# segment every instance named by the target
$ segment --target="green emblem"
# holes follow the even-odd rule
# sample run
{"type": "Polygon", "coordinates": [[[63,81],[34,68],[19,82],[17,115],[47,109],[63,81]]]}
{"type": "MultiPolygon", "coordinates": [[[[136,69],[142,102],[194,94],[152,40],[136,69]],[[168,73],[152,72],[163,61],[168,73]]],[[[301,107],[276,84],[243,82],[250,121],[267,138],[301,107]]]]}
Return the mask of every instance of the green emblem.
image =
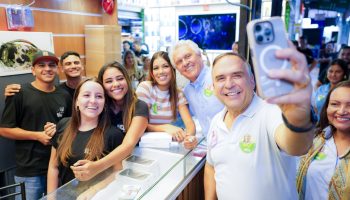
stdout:
{"type": "Polygon", "coordinates": [[[318,97],[318,101],[319,101],[325,98],[325,96],[323,95],[319,95],[318,97]]]}
{"type": "Polygon", "coordinates": [[[155,104],[152,104],[152,111],[154,114],[158,114],[158,107],[157,103],[153,103],[155,104]]]}
{"type": "Polygon", "coordinates": [[[208,97],[212,96],[213,95],[213,91],[209,89],[204,89],[204,95],[208,97]]]}
{"type": "Polygon", "coordinates": [[[256,143],[252,141],[252,139],[250,135],[245,135],[243,139],[239,144],[241,150],[245,153],[250,153],[254,151],[256,146],[256,143]]]}
{"type": "Polygon", "coordinates": [[[315,159],[316,160],[320,161],[325,159],[327,156],[324,152],[320,152],[316,154],[315,159]]]}

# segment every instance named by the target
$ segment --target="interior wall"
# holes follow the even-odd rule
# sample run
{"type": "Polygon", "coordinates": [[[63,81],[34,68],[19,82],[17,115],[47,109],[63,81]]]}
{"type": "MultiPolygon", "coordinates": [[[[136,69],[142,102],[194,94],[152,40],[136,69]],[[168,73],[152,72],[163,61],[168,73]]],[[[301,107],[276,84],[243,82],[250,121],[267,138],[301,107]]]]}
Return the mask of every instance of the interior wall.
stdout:
{"type": "MultiPolygon", "coordinates": [[[[34,28],[30,31],[39,32],[53,32],[54,47],[55,53],[58,57],[64,52],[70,50],[76,51],[81,54],[83,63],[85,63],[85,43],[84,26],[87,25],[102,24],[104,21],[100,1],[95,1],[77,0],[71,1],[49,0],[37,0],[31,7],[34,18],[34,28]]],[[[6,19],[5,11],[5,7],[12,4],[20,4],[27,5],[31,3],[31,0],[0,0],[0,19],[6,19]]],[[[0,30],[7,31],[7,24],[6,20],[0,20],[0,30]]],[[[60,74],[59,76],[61,80],[65,79],[64,75],[60,74]]]]}

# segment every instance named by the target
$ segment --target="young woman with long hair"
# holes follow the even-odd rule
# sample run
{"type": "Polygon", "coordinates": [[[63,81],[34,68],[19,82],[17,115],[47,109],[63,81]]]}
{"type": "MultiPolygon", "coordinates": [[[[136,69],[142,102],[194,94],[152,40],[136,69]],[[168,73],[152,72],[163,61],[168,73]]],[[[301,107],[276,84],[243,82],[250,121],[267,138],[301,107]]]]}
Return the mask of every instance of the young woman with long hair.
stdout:
{"type": "MultiPolygon", "coordinates": [[[[150,120],[147,129],[149,131],[162,132],[166,132],[172,135],[173,139],[180,142],[184,140],[186,136],[195,136],[195,125],[192,119],[187,105],[187,101],[182,91],[178,89],[176,82],[176,74],[175,70],[172,66],[167,52],[159,51],[154,54],[151,60],[149,74],[150,81],[141,82],[136,91],[138,98],[146,102],[149,109],[150,120]],[[184,123],[186,130],[172,124],[177,120],[178,113],[179,113],[184,123]]],[[[194,141],[194,137],[192,137],[194,141]]]]}
{"type": "Polygon", "coordinates": [[[96,161],[84,160],[80,160],[72,166],[73,171],[77,173],[84,173],[83,177],[76,177],[80,180],[88,180],[103,171],[112,166],[116,169],[121,169],[121,161],[130,155],[142,135],[147,127],[148,123],[148,108],[146,103],[138,99],[134,91],[131,86],[131,82],[126,70],[119,62],[114,61],[104,65],[99,71],[98,78],[103,84],[106,93],[109,97],[111,101],[111,104],[109,108],[109,114],[112,124],[122,130],[125,137],[121,145],[120,145],[109,154],[103,158],[96,161]]]}
{"type": "Polygon", "coordinates": [[[326,97],[324,107],[322,108],[319,122],[316,128],[316,135],[312,147],[306,155],[302,157],[299,166],[297,181],[297,187],[300,200],[317,199],[350,199],[350,127],[350,80],[339,83],[332,88],[326,97]]]}
{"type": "Polygon", "coordinates": [[[128,76],[129,75],[133,88],[135,89],[139,83],[140,82],[141,82],[144,77],[144,75],[143,71],[138,69],[138,62],[134,52],[131,50],[126,50],[123,56],[123,64],[127,71],[128,76]]]}
{"type": "MultiPolygon", "coordinates": [[[[73,97],[73,108],[72,117],[62,119],[57,125],[57,132],[56,129],[56,125],[52,124],[52,123],[45,126],[45,132],[56,132],[52,139],[52,147],[49,165],[47,191],[49,193],[71,180],[76,176],[70,168],[70,166],[75,164],[79,160],[83,159],[90,160],[98,160],[110,152],[122,143],[124,136],[120,130],[110,124],[109,114],[107,110],[108,104],[107,98],[101,82],[96,79],[87,79],[79,84],[73,97]]],[[[84,174],[79,173],[78,176],[83,176],[84,174]]]]}

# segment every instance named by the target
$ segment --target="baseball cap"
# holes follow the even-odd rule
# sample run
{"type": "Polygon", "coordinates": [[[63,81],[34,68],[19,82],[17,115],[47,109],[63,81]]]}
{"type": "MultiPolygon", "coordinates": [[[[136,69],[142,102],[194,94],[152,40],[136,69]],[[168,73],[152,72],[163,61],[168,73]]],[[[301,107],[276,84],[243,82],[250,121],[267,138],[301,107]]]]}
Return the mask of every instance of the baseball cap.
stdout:
{"type": "Polygon", "coordinates": [[[57,64],[58,64],[59,60],[52,52],[39,50],[34,54],[33,58],[32,63],[33,66],[40,61],[46,59],[44,60],[49,60],[53,61],[57,64]]]}

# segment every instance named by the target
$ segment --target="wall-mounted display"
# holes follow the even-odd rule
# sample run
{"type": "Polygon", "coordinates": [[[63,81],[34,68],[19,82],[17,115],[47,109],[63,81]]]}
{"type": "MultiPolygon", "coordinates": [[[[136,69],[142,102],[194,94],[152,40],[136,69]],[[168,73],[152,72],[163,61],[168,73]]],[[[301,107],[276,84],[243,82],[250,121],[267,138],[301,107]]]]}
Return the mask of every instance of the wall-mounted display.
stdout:
{"type": "Polygon", "coordinates": [[[230,50],[233,42],[236,41],[236,31],[238,27],[237,17],[236,13],[230,13],[226,14],[209,14],[187,15],[178,15],[178,39],[181,40],[189,39],[197,43],[200,48],[208,50],[230,50]]]}
{"type": "Polygon", "coordinates": [[[54,52],[53,39],[52,33],[46,32],[22,32],[4,31],[0,31],[0,76],[5,76],[19,74],[30,73],[32,64],[32,57],[38,49],[54,52]]]}
{"type": "Polygon", "coordinates": [[[32,11],[29,7],[25,6],[19,6],[15,5],[17,6],[10,6],[6,7],[6,14],[7,20],[8,30],[19,30],[23,28],[33,28],[34,26],[34,19],[32,11]]]}

